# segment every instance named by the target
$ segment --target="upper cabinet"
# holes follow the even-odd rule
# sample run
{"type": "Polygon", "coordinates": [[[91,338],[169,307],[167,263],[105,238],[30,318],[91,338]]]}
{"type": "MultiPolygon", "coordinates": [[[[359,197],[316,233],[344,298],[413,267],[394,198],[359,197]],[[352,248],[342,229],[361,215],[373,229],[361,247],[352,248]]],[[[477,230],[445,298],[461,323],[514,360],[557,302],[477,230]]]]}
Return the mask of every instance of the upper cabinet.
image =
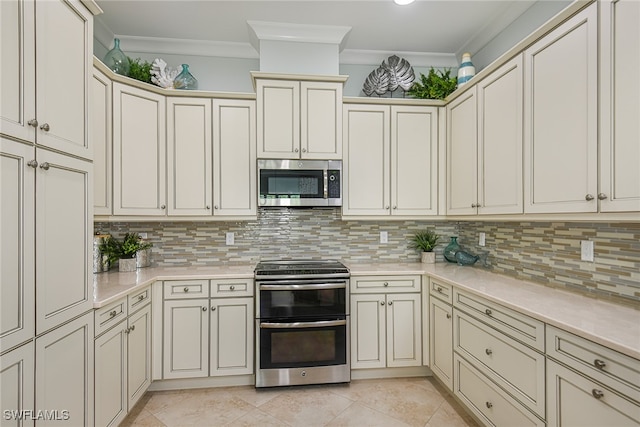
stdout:
{"type": "Polygon", "coordinates": [[[342,101],[343,85],[346,77],[339,76],[320,79],[307,76],[281,76],[262,73],[252,73],[255,80],[257,103],[257,158],[296,159],[342,159],[342,101]],[[310,77],[305,81],[304,77],[310,77]]]}
{"type": "Polygon", "coordinates": [[[1,133],[63,152],[90,159],[92,155],[89,134],[88,115],[92,53],[93,26],[91,13],[77,0],[55,0],[49,1],[12,0],[0,2],[1,32],[2,87],[1,104],[1,133]]]}
{"type": "Polygon", "coordinates": [[[596,198],[598,191],[598,121],[597,102],[598,80],[598,30],[597,3],[593,3],[536,42],[524,51],[525,90],[524,95],[524,179],[525,213],[597,212],[598,204],[596,198]]]}
{"type": "Polygon", "coordinates": [[[113,206],[112,201],[112,88],[111,80],[101,71],[94,67],[93,73],[91,107],[90,111],[91,127],[91,139],[93,147],[94,208],[94,215],[111,215],[113,206]]]}
{"type": "Polygon", "coordinates": [[[601,212],[640,211],[640,119],[640,80],[628,77],[640,70],[640,2],[632,0],[600,0],[600,9],[600,185],[598,195],[601,212]]]}
{"type": "Polygon", "coordinates": [[[343,216],[375,215],[414,216],[437,215],[437,206],[438,158],[437,154],[438,128],[437,107],[405,105],[346,104],[344,108],[344,180],[343,189],[344,195],[343,216]]]}

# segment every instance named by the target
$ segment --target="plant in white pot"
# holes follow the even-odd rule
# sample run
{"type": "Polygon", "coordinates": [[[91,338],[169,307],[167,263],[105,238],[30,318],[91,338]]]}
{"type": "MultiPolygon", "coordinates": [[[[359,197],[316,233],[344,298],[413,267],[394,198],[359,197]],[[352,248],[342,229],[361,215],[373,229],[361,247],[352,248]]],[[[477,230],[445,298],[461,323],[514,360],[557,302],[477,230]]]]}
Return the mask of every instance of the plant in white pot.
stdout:
{"type": "Polygon", "coordinates": [[[424,263],[435,263],[435,252],[433,252],[439,240],[440,236],[434,232],[428,229],[426,230],[417,232],[412,238],[410,244],[411,248],[421,251],[421,261],[424,263]]]}
{"type": "Polygon", "coordinates": [[[143,241],[141,237],[138,233],[126,233],[122,241],[119,241],[111,236],[106,240],[101,249],[108,257],[110,265],[119,259],[119,271],[134,271],[139,267],[144,267],[148,265],[148,255],[147,251],[152,247],[152,243],[143,241]],[[140,262],[143,257],[147,261],[140,262]]]}

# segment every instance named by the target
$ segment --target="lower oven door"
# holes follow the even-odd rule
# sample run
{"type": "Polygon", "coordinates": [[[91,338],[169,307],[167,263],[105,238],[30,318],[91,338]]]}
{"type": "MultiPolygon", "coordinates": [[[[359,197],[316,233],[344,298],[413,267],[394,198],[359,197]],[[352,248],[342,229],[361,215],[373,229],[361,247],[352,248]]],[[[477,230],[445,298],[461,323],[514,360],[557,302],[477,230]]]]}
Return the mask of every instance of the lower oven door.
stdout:
{"type": "Polygon", "coordinates": [[[334,383],[350,382],[349,347],[349,317],[345,316],[339,319],[295,322],[281,322],[270,320],[256,320],[257,343],[256,348],[256,387],[267,387],[287,385],[334,383]]]}

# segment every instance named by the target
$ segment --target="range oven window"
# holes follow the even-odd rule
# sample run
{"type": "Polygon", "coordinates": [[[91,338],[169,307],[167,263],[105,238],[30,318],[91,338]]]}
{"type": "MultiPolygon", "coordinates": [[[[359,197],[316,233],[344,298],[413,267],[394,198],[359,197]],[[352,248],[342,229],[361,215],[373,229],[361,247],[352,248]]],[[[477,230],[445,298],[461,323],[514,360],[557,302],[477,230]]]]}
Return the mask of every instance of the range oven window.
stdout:
{"type": "Polygon", "coordinates": [[[292,289],[286,285],[282,285],[282,290],[278,290],[279,285],[262,285],[259,290],[259,317],[263,319],[286,319],[290,318],[303,319],[312,317],[344,315],[346,311],[346,285],[343,281],[337,284],[325,283],[330,288],[320,288],[321,284],[315,289],[292,289]]]}
{"type": "Polygon", "coordinates": [[[318,327],[310,322],[306,325],[302,323],[289,328],[282,324],[275,324],[277,327],[270,327],[271,323],[263,321],[259,324],[260,344],[260,369],[290,368],[339,365],[346,363],[346,349],[347,325],[346,320],[338,320],[339,325],[318,327]]]}
{"type": "Polygon", "coordinates": [[[260,172],[260,198],[324,198],[324,170],[292,170],[262,169],[260,172]]]}

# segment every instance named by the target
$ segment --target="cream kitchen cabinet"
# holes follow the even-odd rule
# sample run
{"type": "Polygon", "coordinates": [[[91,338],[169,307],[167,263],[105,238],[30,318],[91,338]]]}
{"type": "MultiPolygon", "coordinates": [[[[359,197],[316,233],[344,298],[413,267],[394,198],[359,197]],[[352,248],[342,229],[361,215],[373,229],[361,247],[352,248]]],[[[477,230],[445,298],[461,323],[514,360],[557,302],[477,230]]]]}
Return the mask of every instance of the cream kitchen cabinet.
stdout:
{"type": "Polygon", "coordinates": [[[200,378],[212,376],[253,374],[253,288],[249,279],[197,281],[193,283],[168,281],[163,283],[164,293],[163,379],[186,378],[200,378]],[[174,290],[179,288],[188,289],[192,285],[195,289],[201,284],[196,282],[204,282],[206,286],[206,297],[210,294],[213,298],[204,297],[192,298],[195,294],[189,291],[180,293],[174,290]]]}
{"type": "MultiPolygon", "coordinates": [[[[90,76],[87,72],[91,67],[93,44],[93,15],[79,0],[34,1],[30,0],[1,1],[1,60],[2,64],[1,85],[1,133],[39,145],[85,158],[92,159],[92,150],[87,115],[89,104],[90,76]]],[[[100,11],[93,3],[93,10],[100,11]]]]}
{"type": "Polygon", "coordinates": [[[429,278],[430,288],[430,302],[429,317],[430,339],[430,367],[434,375],[451,391],[453,391],[453,310],[451,304],[451,286],[429,278]]]}
{"type": "MultiPolygon", "coordinates": [[[[89,311],[83,315],[35,339],[35,409],[57,410],[57,416],[64,418],[66,412],[69,422],[75,426],[92,426],[94,422],[94,322],[93,312],[89,311]]],[[[36,422],[36,426],[49,424],[49,420],[41,419],[36,422]]]]}
{"type": "Polygon", "coordinates": [[[113,160],[112,125],[112,83],[110,78],[94,66],[91,90],[92,92],[90,115],[91,121],[91,139],[93,146],[94,209],[94,215],[111,215],[113,211],[113,185],[112,164],[113,160]]]}
{"type": "Polygon", "coordinates": [[[343,216],[428,216],[437,214],[437,183],[438,171],[437,150],[438,124],[437,107],[392,105],[371,105],[345,104],[344,109],[344,155],[343,216]]]}
{"type": "Polygon", "coordinates": [[[395,277],[352,277],[351,292],[351,369],[373,368],[410,367],[422,365],[422,328],[420,282],[420,276],[395,277]],[[412,292],[400,291],[407,286],[415,287],[416,291],[412,292]]]}
{"type": "Polygon", "coordinates": [[[598,2],[600,9],[600,90],[599,94],[600,146],[599,158],[600,170],[600,185],[597,197],[600,201],[600,212],[640,211],[640,143],[640,127],[637,122],[640,115],[640,80],[627,78],[640,68],[640,3],[632,0],[608,0],[598,2]]]}
{"type": "Polygon", "coordinates": [[[31,411],[35,410],[34,401],[35,392],[34,385],[34,343],[33,340],[0,356],[0,410],[2,414],[0,425],[5,426],[11,425],[20,427],[33,424],[32,420],[26,420],[18,421],[17,416],[11,414],[25,414],[25,411],[31,411]]]}
{"type": "Polygon", "coordinates": [[[144,293],[139,293],[117,301],[96,311],[96,330],[99,324],[106,332],[99,334],[95,341],[95,426],[117,426],[142,396],[151,383],[151,309],[150,300],[144,298],[144,293]],[[139,295],[143,297],[135,312],[128,315],[127,298],[137,302],[139,295]]]}
{"type": "Polygon", "coordinates": [[[524,69],[525,75],[524,100],[524,213],[537,213],[596,212],[598,205],[598,106],[598,32],[597,3],[593,3],[544,36],[524,51],[524,69]],[[572,70],[566,73],[558,73],[558,70],[572,70]]]}
{"type": "Polygon", "coordinates": [[[118,82],[113,83],[113,215],[130,215],[163,216],[167,213],[166,170],[166,116],[165,97],[156,93],[125,85],[118,82]]]}
{"type": "Polygon", "coordinates": [[[447,215],[500,214],[517,214],[523,212],[522,129],[522,87],[523,83],[522,56],[518,55],[479,82],[470,90],[451,102],[447,107],[448,132],[447,151],[447,215]]]}
{"type": "Polygon", "coordinates": [[[255,83],[257,98],[257,158],[296,159],[342,159],[342,94],[345,77],[320,77],[302,81],[299,76],[274,75],[262,73],[252,73],[255,83]]]}

